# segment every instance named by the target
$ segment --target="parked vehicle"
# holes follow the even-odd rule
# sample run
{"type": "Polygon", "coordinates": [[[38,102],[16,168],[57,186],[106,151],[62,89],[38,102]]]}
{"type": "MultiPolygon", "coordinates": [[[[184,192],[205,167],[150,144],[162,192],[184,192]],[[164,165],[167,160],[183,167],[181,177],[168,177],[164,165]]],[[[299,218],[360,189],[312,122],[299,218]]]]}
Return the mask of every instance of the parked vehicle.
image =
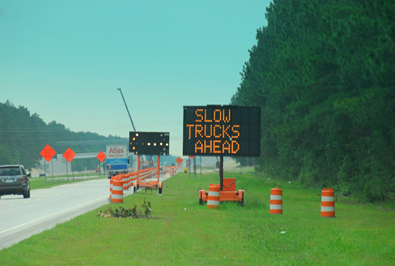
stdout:
{"type": "Polygon", "coordinates": [[[24,198],[30,198],[30,181],[29,179],[31,175],[25,169],[23,165],[2,165],[0,168],[0,196],[5,195],[23,195],[24,198]]]}
{"type": "Polygon", "coordinates": [[[46,172],[44,171],[40,171],[39,176],[39,177],[44,176],[45,177],[46,176],[46,172]]]}

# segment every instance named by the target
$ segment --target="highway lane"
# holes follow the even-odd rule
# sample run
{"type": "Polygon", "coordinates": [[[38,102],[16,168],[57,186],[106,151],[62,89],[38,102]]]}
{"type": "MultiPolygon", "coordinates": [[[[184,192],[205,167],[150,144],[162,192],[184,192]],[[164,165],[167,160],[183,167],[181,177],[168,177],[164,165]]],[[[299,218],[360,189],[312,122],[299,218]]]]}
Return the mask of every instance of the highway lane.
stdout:
{"type": "MultiPolygon", "coordinates": [[[[109,203],[110,186],[109,179],[100,179],[62,185],[46,189],[31,190],[31,198],[25,199],[20,195],[14,195],[2,196],[0,200],[0,250],[17,243],[24,239],[54,227],[58,224],[68,221],[77,216],[109,203]]],[[[124,191],[124,197],[133,193],[133,188],[124,191]]],[[[169,176],[159,178],[162,180],[169,178],[169,176]]]]}

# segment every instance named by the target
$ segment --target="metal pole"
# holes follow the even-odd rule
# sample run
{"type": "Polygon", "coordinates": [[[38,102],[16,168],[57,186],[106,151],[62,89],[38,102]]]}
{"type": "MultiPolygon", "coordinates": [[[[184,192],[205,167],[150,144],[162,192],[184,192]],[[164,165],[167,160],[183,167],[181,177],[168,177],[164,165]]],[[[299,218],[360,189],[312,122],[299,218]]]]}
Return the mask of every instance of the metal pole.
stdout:
{"type": "Polygon", "coordinates": [[[141,159],[139,154],[138,156],[137,167],[137,184],[139,184],[139,179],[140,167],[140,163],[141,159]]]}
{"type": "Polygon", "coordinates": [[[159,184],[160,170],[160,157],[158,154],[157,162],[158,166],[157,164],[157,170],[158,174],[157,175],[157,180],[159,184]]]}
{"type": "Polygon", "coordinates": [[[223,191],[223,156],[220,156],[220,164],[219,168],[220,184],[220,191],[223,191]]]}
{"type": "Polygon", "coordinates": [[[201,181],[202,179],[202,156],[200,156],[200,171],[201,181]]]}
{"type": "Polygon", "coordinates": [[[74,176],[74,168],[73,170],[72,165],[70,161],[70,168],[73,174],[73,181],[75,181],[74,176]]]}
{"type": "Polygon", "coordinates": [[[53,158],[51,159],[52,169],[52,180],[53,182],[52,182],[54,186],[54,182],[53,167],[53,158]]]}
{"type": "Polygon", "coordinates": [[[67,159],[66,161],[66,170],[67,178],[67,182],[69,182],[68,177],[68,168],[67,159]]]}
{"type": "Polygon", "coordinates": [[[191,178],[191,159],[189,156],[189,178],[191,178]]]}
{"type": "Polygon", "coordinates": [[[196,180],[196,156],[194,156],[193,159],[193,163],[194,165],[193,164],[194,172],[194,180],[196,180]]]}
{"type": "Polygon", "coordinates": [[[122,92],[121,89],[122,88],[117,88],[117,90],[119,90],[121,94],[123,100],[129,116],[131,123],[133,127],[134,131],[136,131],[135,127],[134,125],[130,114],[126,103],[122,92]]]}
{"type": "Polygon", "coordinates": [[[45,167],[46,169],[45,164],[45,159],[44,162],[44,166],[45,180],[45,187],[47,185],[46,182],[46,171],[45,167]]]}

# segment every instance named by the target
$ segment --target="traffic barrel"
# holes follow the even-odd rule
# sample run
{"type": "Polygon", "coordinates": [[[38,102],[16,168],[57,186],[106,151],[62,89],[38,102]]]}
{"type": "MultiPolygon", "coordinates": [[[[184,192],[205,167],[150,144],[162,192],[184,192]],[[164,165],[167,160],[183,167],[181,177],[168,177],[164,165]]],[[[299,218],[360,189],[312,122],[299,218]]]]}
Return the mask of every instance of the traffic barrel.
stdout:
{"type": "Polygon", "coordinates": [[[324,188],[322,192],[321,205],[321,217],[330,217],[335,218],[335,207],[334,196],[334,192],[332,188],[324,188]]]}
{"type": "Polygon", "coordinates": [[[277,187],[272,189],[271,188],[270,201],[270,214],[282,214],[282,189],[278,189],[277,187]]]}
{"type": "Polygon", "coordinates": [[[111,177],[110,182],[110,200],[112,196],[113,179],[111,177]]]}
{"type": "Polygon", "coordinates": [[[123,184],[122,179],[114,178],[113,180],[113,184],[111,202],[114,203],[123,203],[123,184]]]}
{"type": "Polygon", "coordinates": [[[128,189],[128,176],[129,175],[125,174],[123,176],[123,189],[126,190],[128,189]]]}
{"type": "Polygon", "coordinates": [[[126,174],[121,174],[120,177],[121,175],[123,186],[123,190],[126,190],[127,188],[127,184],[128,186],[127,181],[127,179],[126,174]]]}
{"type": "Polygon", "coordinates": [[[211,208],[219,208],[220,206],[220,185],[216,184],[210,184],[209,187],[208,197],[207,204],[208,209],[211,208]]]}
{"type": "Polygon", "coordinates": [[[132,173],[130,173],[126,176],[128,177],[128,182],[127,180],[128,183],[127,188],[128,190],[131,186],[132,182],[132,173]]]}

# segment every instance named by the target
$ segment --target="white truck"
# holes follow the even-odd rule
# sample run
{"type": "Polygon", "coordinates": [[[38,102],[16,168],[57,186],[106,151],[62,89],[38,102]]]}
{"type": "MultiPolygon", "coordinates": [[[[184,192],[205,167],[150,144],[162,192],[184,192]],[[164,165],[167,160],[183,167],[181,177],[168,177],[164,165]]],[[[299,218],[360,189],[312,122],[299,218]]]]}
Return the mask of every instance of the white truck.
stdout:
{"type": "Polygon", "coordinates": [[[112,176],[128,172],[128,152],[127,145],[107,145],[106,148],[106,161],[108,173],[108,177],[110,180],[112,176]]]}

